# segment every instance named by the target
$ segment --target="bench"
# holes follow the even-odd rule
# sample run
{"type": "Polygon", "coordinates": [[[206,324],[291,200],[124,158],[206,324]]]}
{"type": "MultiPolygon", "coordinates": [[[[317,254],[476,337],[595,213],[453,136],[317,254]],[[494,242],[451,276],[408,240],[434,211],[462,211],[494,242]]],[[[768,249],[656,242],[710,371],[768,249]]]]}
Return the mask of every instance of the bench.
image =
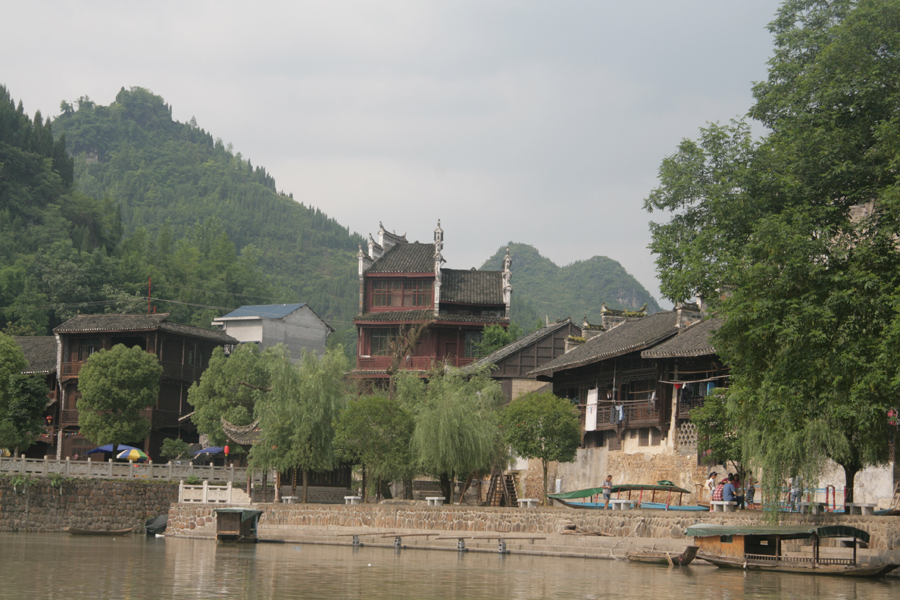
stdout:
{"type": "Polygon", "coordinates": [[[870,515],[874,515],[875,504],[857,503],[846,503],[846,510],[847,514],[870,515]]]}
{"type": "Polygon", "coordinates": [[[799,502],[800,512],[808,512],[812,514],[818,514],[821,512],[825,512],[827,507],[827,503],[823,502],[799,502]]]}
{"type": "Polygon", "coordinates": [[[609,499],[608,504],[609,508],[613,510],[630,510],[634,508],[634,500],[624,499],[609,499]]]}
{"type": "Polygon", "coordinates": [[[710,512],[736,512],[738,503],[734,501],[710,501],[710,512]]]}
{"type": "Polygon", "coordinates": [[[445,497],[441,496],[436,496],[432,497],[426,497],[427,505],[432,506],[442,506],[445,501],[445,497]]]}
{"type": "Polygon", "coordinates": [[[346,505],[351,505],[360,504],[363,497],[359,496],[344,496],[344,500],[346,505]]]}
{"type": "Polygon", "coordinates": [[[536,508],[540,502],[540,499],[528,498],[520,498],[517,500],[520,508],[536,508]]]}
{"type": "Polygon", "coordinates": [[[282,502],[282,503],[289,504],[294,504],[297,502],[298,498],[297,496],[284,496],[281,498],[282,502]]]}

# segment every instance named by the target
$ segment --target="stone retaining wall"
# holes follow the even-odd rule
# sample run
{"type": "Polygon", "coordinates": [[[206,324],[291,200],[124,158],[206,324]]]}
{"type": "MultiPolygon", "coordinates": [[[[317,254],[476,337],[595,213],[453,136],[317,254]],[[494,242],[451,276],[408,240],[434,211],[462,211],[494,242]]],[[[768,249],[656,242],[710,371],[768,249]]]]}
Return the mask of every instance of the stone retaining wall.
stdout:
{"type": "Polygon", "coordinates": [[[146,483],[86,480],[57,480],[53,486],[51,479],[31,478],[29,484],[20,483],[14,488],[13,479],[3,477],[0,481],[0,532],[61,532],[67,527],[90,529],[119,529],[134,527],[142,532],[145,520],[167,512],[171,504],[176,503],[178,498],[178,485],[167,483],[146,483]]]}
{"type": "MultiPolygon", "coordinates": [[[[301,505],[259,504],[254,507],[264,511],[259,524],[259,536],[265,539],[270,532],[278,531],[281,536],[294,527],[299,535],[304,527],[342,527],[359,529],[365,527],[412,530],[531,533],[536,534],[557,534],[574,526],[584,530],[601,531],[614,536],[627,536],[645,538],[684,539],[683,529],[698,522],[742,525],[761,524],[763,516],[759,511],[743,511],[732,514],[642,510],[624,512],[595,510],[574,510],[550,508],[528,509],[453,506],[435,507],[407,504],[355,505],[301,505]]],[[[868,531],[871,537],[870,546],[873,550],[900,549],[900,518],[888,517],[786,514],[782,520],[783,524],[813,523],[850,525],[868,531]]],[[[196,536],[200,527],[204,536],[213,535],[214,506],[172,504],[167,535],[196,536]]]]}

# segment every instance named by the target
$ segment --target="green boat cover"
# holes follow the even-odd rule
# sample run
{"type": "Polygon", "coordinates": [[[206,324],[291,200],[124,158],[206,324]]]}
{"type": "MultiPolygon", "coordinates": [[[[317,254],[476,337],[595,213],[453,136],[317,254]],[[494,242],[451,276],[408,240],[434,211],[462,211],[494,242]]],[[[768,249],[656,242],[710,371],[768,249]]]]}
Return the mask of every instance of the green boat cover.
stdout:
{"type": "Polygon", "coordinates": [[[821,538],[845,537],[858,539],[866,543],[869,543],[869,534],[865,531],[850,526],[832,525],[827,526],[805,525],[773,525],[743,526],[708,524],[700,523],[686,528],[685,532],[686,536],[704,537],[732,535],[755,536],[780,536],[787,539],[808,538],[814,534],[821,538]]]}
{"type": "MultiPolygon", "coordinates": [[[[681,493],[692,493],[688,490],[671,484],[659,484],[627,484],[613,485],[611,489],[612,493],[627,491],[665,491],[681,493]]],[[[562,499],[571,499],[584,498],[602,494],[604,488],[599,487],[547,495],[551,498],[562,499]]]]}

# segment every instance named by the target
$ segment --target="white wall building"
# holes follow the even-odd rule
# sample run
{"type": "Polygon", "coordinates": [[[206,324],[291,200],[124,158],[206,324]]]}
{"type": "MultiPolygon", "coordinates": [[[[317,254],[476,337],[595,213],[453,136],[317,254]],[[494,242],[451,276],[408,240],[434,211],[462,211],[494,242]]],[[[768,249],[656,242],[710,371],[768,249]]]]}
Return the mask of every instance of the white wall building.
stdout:
{"type": "Polygon", "coordinates": [[[281,343],[288,348],[292,361],[298,361],[304,349],[322,355],[326,348],[327,336],[335,330],[323,320],[305,303],[291,304],[244,306],[224,316],[213,320],[212,325],[219,327],[226,333],[243,343],[257,343],[261,351],[281,343]]]}

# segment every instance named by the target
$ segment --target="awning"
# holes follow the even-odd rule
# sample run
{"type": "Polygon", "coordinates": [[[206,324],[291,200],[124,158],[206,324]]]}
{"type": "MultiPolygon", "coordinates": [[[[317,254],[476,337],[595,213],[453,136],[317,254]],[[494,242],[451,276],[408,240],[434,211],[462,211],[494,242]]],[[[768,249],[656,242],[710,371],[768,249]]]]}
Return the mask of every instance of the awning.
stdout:
{"type": "Polygon", "coordinates": [[[743,526],[708,524],[697,524],[686,528],[685,535],[696,537],[708,537],[730,535],[778,536],[787,539],[807,538],[816,535],[820,538],[832,538],[839,537],[856,538],[868,544],[870,536],[866,531],[849,526],[837,525],[822,526],[810,525],[799,525],[781,526],[777,525],[743,526]]]}

